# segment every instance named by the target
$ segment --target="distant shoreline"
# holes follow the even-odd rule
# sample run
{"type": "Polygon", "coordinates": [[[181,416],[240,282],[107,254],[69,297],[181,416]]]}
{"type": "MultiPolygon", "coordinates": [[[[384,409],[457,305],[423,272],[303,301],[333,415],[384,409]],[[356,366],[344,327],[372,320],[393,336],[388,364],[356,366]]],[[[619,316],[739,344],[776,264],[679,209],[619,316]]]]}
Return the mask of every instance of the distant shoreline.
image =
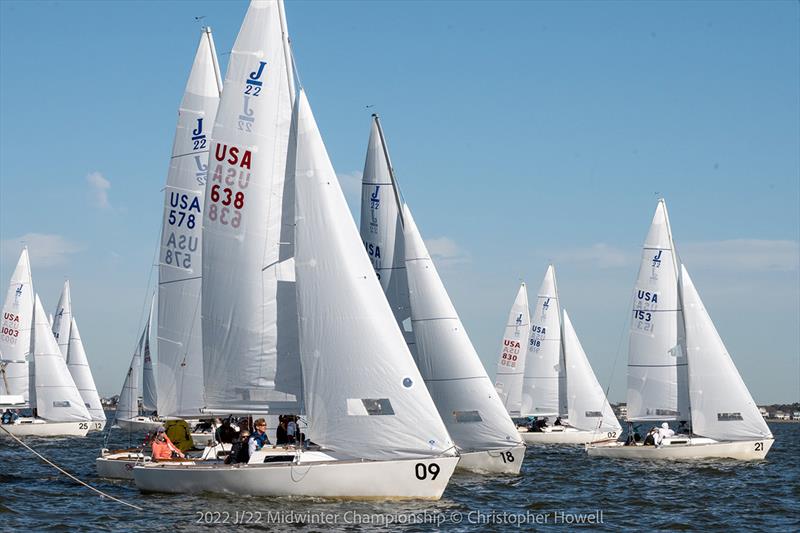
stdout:
{"type": "Polygon", "coordinates": [[[800,419],[787,420],[779,419],[764,419],[768,422],[775,423],[800,423],[800,419]]]}

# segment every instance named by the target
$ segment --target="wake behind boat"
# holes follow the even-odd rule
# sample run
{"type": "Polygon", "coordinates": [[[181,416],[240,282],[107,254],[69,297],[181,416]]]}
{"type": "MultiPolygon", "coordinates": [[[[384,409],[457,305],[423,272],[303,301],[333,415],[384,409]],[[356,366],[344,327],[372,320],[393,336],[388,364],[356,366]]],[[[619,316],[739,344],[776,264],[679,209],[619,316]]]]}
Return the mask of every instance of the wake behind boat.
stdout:
{"type": "Polygon", "coordinates": [[[715,328],[686,269],[677,258],[665,202],[660,199],[644,245],[638,280],[635,288],[629,352],[628,387],[629,422],[661,422],[665,427],[663,433],[654,434],[653,445],[646,445],[633,439],[610,446],[590,446],[586,449],[591,456],[643,459],[687,459],[730,458],[744,460],[763,459],[773,444],[774,439],[715,328]],[[687,431],[674,435],[668,423],[677,421],[687,431]]]}

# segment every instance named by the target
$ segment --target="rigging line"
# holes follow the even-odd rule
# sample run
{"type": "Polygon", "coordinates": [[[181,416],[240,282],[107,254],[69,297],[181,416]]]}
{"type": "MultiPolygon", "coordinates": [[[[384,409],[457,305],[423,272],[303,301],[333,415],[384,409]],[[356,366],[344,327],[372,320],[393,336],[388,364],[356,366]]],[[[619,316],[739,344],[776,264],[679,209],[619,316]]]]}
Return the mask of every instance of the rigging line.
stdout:
{"type": "Polygon", "coordinates": [[[25,443],[7,429],[0,424],[0,428],[4,431],[22,446],[27,449],[48,465],[52,466],[60,472],[81,485],[101,495],[102,496],[142,512],[144,509],[110,495],[96,488],[81,480],[52,462],[25,443]]]}
{"type": "MultiPolygon", "coordinates": [[[[627,312],[625,322],[621,330],[614,360],[605,391],[605,397],[610,406],[611,401],[608,401],[608,396],[615,372],[621,349],[622,344],[626,329],[630,329],[630,325],[632,322],[632,314],[627,312]]],[[[632,293],[631,293],[629,305],[629,309],[633,308],[634,297],[632,293]]],[[[602,411],[602,405],[601,407],[601,413],[602,411]]],[[[613,407],[612,412],[613,414],[613,407]]]]}

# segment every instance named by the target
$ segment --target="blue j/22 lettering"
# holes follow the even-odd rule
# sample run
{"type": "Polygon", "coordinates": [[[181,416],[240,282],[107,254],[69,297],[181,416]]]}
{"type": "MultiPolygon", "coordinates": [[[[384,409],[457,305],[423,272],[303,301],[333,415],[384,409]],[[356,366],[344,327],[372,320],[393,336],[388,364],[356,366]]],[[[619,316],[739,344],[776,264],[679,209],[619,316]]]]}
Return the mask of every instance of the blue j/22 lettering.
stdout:
{"type": "Polygon", "coordinates": [[[244,95],[251,95],[255,97],[259,96],[263,83],[261,78],[266,66],[266,61],[260,61],[257,69],[249,74],[244,91],[244,95]]]}
{"type": "Polygon", "coordinates": [[[192,131],[192,135],[191,139],[193,143],[193,150],[198,150],[206,148],[206,136],[203,132],[203,118],[197,118],[197,127],[192,131]]]}

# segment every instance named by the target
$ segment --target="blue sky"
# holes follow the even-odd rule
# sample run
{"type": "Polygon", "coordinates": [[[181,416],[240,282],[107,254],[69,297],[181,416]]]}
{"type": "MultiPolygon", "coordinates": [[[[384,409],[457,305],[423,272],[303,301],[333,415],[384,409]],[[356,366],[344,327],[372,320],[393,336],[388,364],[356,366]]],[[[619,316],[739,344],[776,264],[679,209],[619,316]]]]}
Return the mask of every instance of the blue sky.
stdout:
{"type": "MultiPolygon", "coordinates": [[[[561,296],[601,383],[611,385],[610,400],[624,400],[628,310],[640,251],[659,193],[667,199],[676,244],[726,345],[758,403],[800,400],[800,8],[798,2],[288,2],[286,10],[298,68],[344,190],[356,212],[371,112],[380,112],[401,187],[472,340],[493,376],[504,320],[522,278],[535,294],[549,260],[555,262],[561,296]]],[[[6,284],[24,238],[30,246],[35,287],[48,307],[55,307],[64,277],[71,279],[74,310],[101,395],[118,394],[156,274],[152,267],[160,229],[162,194],[178,106],[199,36],[198,16],[213,29],[223,69],[246,8],[246,2],[4,2],[0,4],[0,278],[6,284]]]]}

